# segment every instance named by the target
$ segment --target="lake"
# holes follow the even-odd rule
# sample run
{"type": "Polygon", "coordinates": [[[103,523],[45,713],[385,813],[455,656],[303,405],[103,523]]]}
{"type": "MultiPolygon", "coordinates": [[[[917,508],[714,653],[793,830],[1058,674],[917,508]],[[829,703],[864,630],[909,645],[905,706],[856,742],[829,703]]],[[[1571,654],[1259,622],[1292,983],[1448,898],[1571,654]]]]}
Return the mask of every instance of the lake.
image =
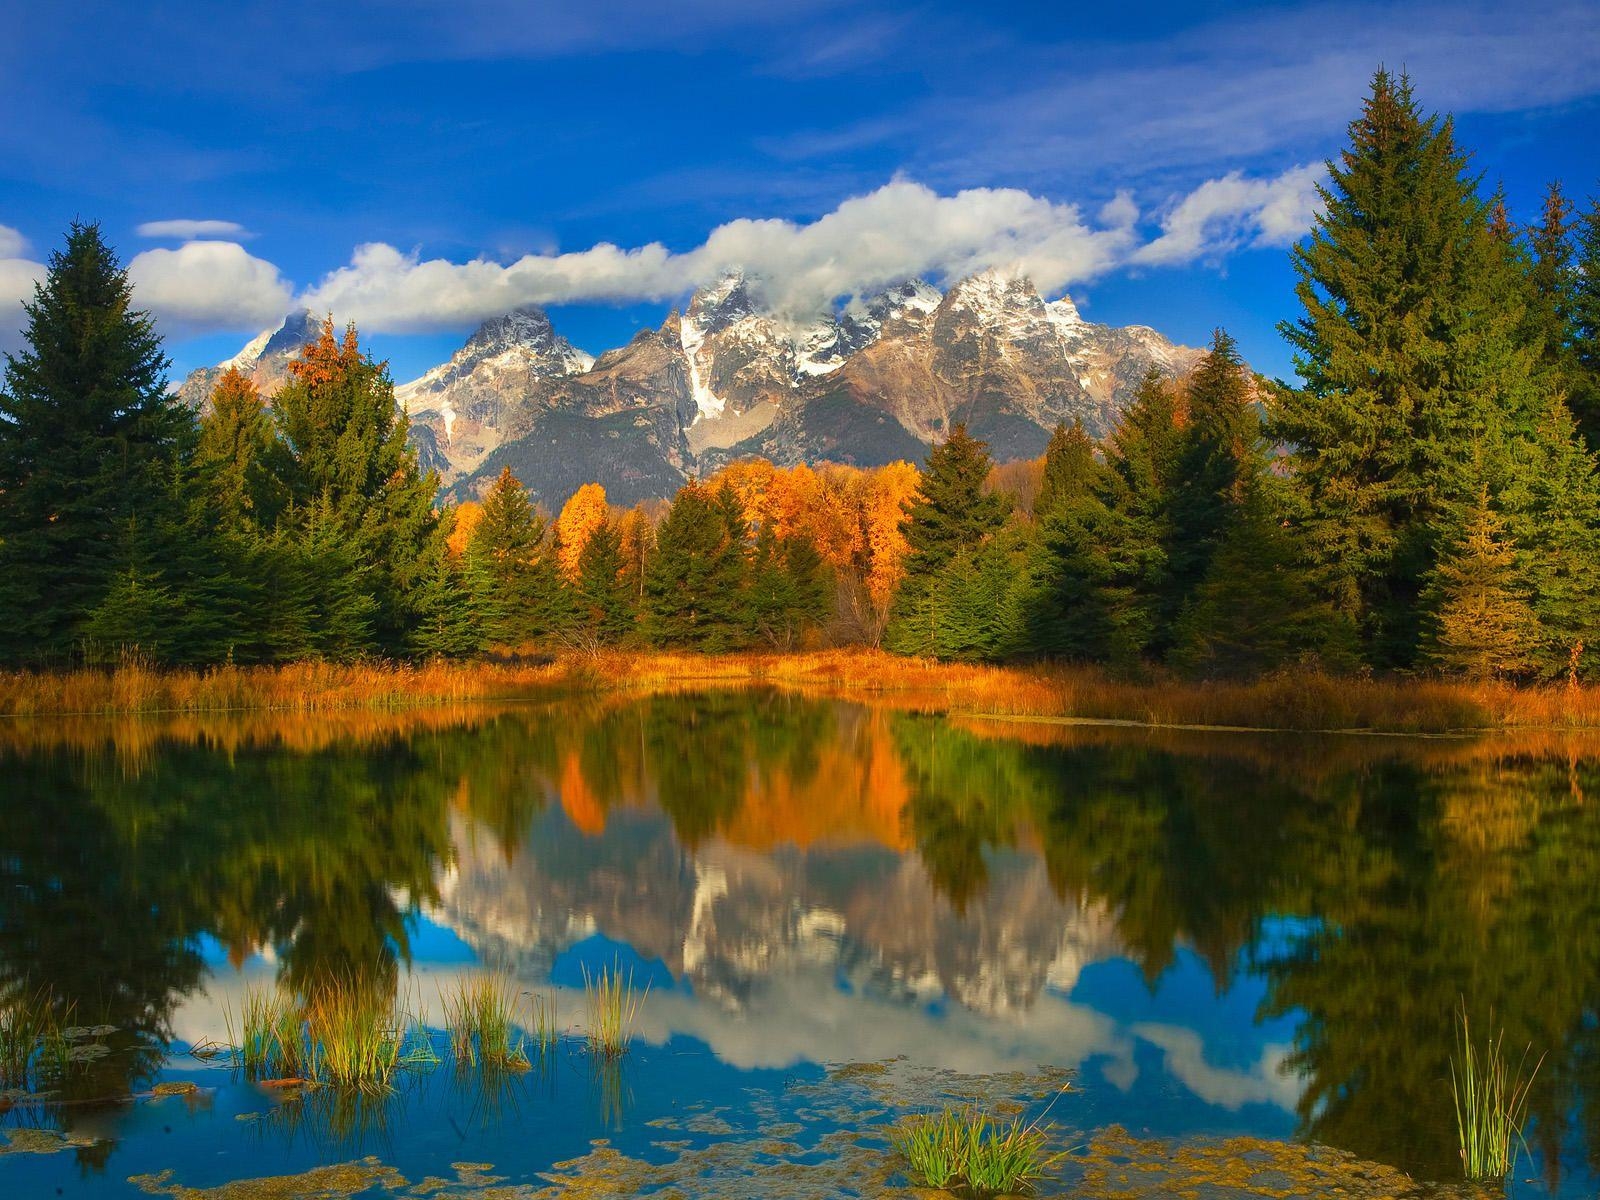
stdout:
{"type": "Polygon", "coordinates": [[[1537,1059],[1528,1142],[1512,1190],[1592,1197],[1600,1175],[1600,744],[1540,734],[1454,739],[1206,733],[963,719],[755,689],[392,714],[13,722],[0,728],[0,998],[44,999],[62,1028],[57,1066],[0,1097],[0,1193],[7,1196],[398,1197],[880,1195],[906,1186],[885,1132],[907,1114],[963,1103],[1044,1120],[1068,1156],[1040,1191],[1101,1196],[1395,1194],[1399,1175],[1451,1184],[1460,1176],[1449,1075],[1458,1008],[1537,1059]],[[379,978],[440,1048],[441,992],[486,969],[553,1003],[562,1035],[526,1071],[410,1065],[383,1092],[265,1085],[224,1053],[248,995],[279,986],[300,995],[355,965],[379,978]],[[585,1049],[585,977],[609,971],[631,978],[641,999],[634,1044],[613,1061],[585,1049]]]}

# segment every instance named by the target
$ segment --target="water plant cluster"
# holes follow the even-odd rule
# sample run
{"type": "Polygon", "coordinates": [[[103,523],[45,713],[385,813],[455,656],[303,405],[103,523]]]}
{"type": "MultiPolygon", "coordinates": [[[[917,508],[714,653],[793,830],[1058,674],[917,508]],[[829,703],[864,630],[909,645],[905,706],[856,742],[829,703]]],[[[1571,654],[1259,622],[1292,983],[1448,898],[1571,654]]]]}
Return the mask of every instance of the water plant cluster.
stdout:
{"type": "MultiPolygon", "coordinates": [[[[332,976],[300,996],[279,985],[246,990],[236,1021],[231,1009],[224,1014],[234,1062],[253,1080],[286,1080],[364,1090],[387,1090],[399,1070],[434,1067],[444,1062],[425,1008],[388,988],[376,986],[359,975],[332,976]]],[[[553,1052],[561,1036],[554,995],[523,992],[510,976],[483,972],[458,979],[439,989],[445,1051],[456,1068],[495,1072],[527,1070],[553,1052]]],[[[632,975],[610,967],[584,979],[589,1013],[587,1046],[598,1057],[614,1061],[627,1051],[645,994],[634,986],[632,975]]]]}
{"type": "Polygon", "coordinates": [[[910,1118],[891,1133],[891,1145],[903,1157],[913,1182],[961,1195],[988,1197],[1026,1192],[1068,1154],[1065,1150],[1049,1151],[1049,1128],[1042,1117],[1025,1123],[1020,1116],[1005,1120],[974,1108],[945,1108],[939,1112],[910,1118]]]}
{"type": "Polygon", "coordinates": [[[1543,1061],[1542,1055],[1529,1069],[1528,1060],[1532,1048],[1526,1046],[1514,1065],[1504,1046],[1504,1030],[1489,1035],[1481,1045],[1474,1044],[1467,1008],[1464,1003],[1457,1013],[1457,1047],[1451,1063],[1451,1078],[1463,1173],[1471,1181],[1503,1181],[1510,1173],[1518,1154],[1527,1147],[1523,1132],[1532,1083],[1543,1061]]]}

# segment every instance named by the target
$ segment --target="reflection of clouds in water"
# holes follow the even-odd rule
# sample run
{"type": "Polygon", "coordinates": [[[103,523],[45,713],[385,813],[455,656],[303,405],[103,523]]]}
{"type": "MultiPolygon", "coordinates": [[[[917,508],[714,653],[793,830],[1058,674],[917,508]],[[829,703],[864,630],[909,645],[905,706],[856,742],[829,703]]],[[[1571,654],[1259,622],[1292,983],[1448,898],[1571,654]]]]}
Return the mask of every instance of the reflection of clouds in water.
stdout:
{"type": "MultiPolygon", "coordinates": [[[[741,1068],[782,1068],[805,1062],[878,1062],[903,1055],[919,1064],[976,1074],[1035,1069],[1042,1065],[1072,1067],[1095,1055],[1128,1062],[1133,1046],[1110,1019],[1084,1006],[1052,1001],[999,1022],[953,1007],[940,1013],[838,988],[829,974],[799,973],[769,980],[762,1004],[730,1017],[724,1009],[680,992],[651,994],[640,1018],[640,1037],[656,1044],[677,1033],[705,1041],[720,1060],[741,1068]]],[[[582,994],[561,1001],[581,1008],[582,994]]]]}
{"type": "Polygon", "coordinates": [[[1131,1027],[1132,1035],[1163,1049],[1166,1069],[1198,1098],[1233,1112],[1248,1104],[1269,1104],[1293,1112],[1300,1093],[1299,1081],[1283,1069],[1292,1049],[1289,1045],[1275,1043],[1264,1045],[1256,1062],[1247,1072],[1215,1067],[1206,1061],[1203,1041],[1194,1030],[1171,1025],[1140,1023],[1131,1027]]]}
{"type": "MultiPolygon", "coordinates": [[[[1031,1009],[996,1020],[953,1006],[941,1011],[840,988],[830,972],[794,972],[768,979],[761,1003],[732,1016],[719,1004],[683,991],[654,991],[643,1004],[637,1027],[638,1041],[657,1046],[679,1035],[703,1041],[719,1061],[740,1069],[780,1069],[804,1063],[882,1061],[902,1056],[916,1064],[975,1075],[1035,1070],[1042,1066],[1078,1067],[1095,1058],[1103,1080],[1126,1094],[1140,1080],[1134,1046],[1140,1039],[1161,1049],[1166,1071],[1198,1099],[1232,1112],[1248,1104],[1268,1104],[1292,1113],[1299,1095],[1299,1081],[1281,1069],[1292,1048],[1279,1042],[1263,1045],[1254,1064],[1245,1071],[1215,1067],[1207,1061],[1203,1039],[1194,1029],[1146,1022],[1125,1027],[1111,1016],[1049,991],[1031,1009]]],[[[259,957],[237,971],[224,967],[174,1015],[174,1034],[190,1044],[227,1040],[226,1010],[238,1013],[247,987],[271,987],[275,974],[259,957]]],[[[403,979],[402,1007],[438,1020],[440,992],[474,970],[453,964],[438,969],[421,964],[403,979]]],[[[523,981],[530,990],[555,992],[560,1023],[574,1033],[581,1031],[586,1006],[581,989],[544,989],[538,981],[523,981]]]]}

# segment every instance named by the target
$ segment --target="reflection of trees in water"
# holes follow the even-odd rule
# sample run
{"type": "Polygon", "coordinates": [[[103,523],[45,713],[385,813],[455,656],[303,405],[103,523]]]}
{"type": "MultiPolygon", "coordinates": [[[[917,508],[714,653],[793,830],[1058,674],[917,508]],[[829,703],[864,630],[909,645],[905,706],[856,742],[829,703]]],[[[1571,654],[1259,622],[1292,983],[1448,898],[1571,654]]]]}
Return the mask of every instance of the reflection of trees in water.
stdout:
{"type": "Polygon", "coordinates": [[[1459,1169],[1448,1086],[1453,1010],[1464,996],[1480,1024],[1504,1025],[1507,1046],[1549,1053],[1532,1097],[1539,1142],[1552,1169],[1570,1116],[1581,1122],[1591,1157],[1600,1156],[1600,1020],[1600,816],[1582,803],[1600,780],[1600,761],[1547,755],[1462,754],[1452,763],[1418,764],[1400,749],[1336,773],[1275,769],[1269,754],[1174,755],[1138,746],[1031,747],[965,734],[932,732],[927,721],[909,719],[901,741],[912,768],[917,844],[941,886],[958,899],[981,887],[984,852],[1036,838],[1056,887],[1104,901],[1117,913],[1117,934],[1153,982],[1181,942],[1198,950],[1223,988],[1242,959],[1265,972],[1270,986],[1263,1016],[1299,1015],[1293,1067],[1306,1078],[1299,1112],[1308,1135],[1368,1157],[1395,1161],[1424,1176],[1449,1177],[1459,1169]],[[1258,937],[1264,918],[1282,914],[1307,918],[1271,940],[1258,937]]]}
{"type": "MultiPolygon", "coordinates": [[[[1573,1119],[1600,1161],[1600,815],[1585,807],[1600,766],[1557,745],[1501,752],[1466,745],[1219,737],[1188,741],[1102,731],[1001,737],[945,722],[757,691],[571,704],[333,741],[254,737],[220,744],[204,731],[119,754],[115,737],[0,752],[9,816],[0,830],[0,990],[48,986],[79,1022],[117,1024],[120,1051],[79,1074],[77,1095],[126,1095],[150,1082],[173,1009],[203,974],[196,939],[209,933],[241,954],[263,944],[277,948],[286,980],[302,990],[332,970],[379,964],[390,974],[408,952],[406,920],[414,905],[434,901],[455,811],[539,872],[551,900],[616,922],[648,953],[671,961],[695,905],[694,849],[720,837],[754,857],[787,842],[792,882],[844,917],[850,935],[912,962],[954,961],[952,944],[1014,902],[1018,862],[1042,862],[1056,898],[1114,912],[1117,939],[1153,983],[1183,944],[1195,948],[1223,988],[1241,966],[1262,970],[1270,986],[1263,1015],[1297,1014],[1294,1067],[1306,1075],[1301,1120],[1311,1136],[1433,1176],[1456,1170],[1448,1091],[1452,1009],[1463,995],[1478,1021],[1504,1023],[1507,1044],[1550,1052],[1533,1094],[1541,1144],[1552,1151],[1573,1119]],[[671,819],[675,840],[618,814],[651,805],[671,819]],[[847,828],[851,842],[880,841],[886,850],[807,852],[847,828]],[[1305,917],[1264,939],[1262,921],[1276,915],[1305,917]],[[558,798],[571,820],[533,823],[558,798]]],[[[728,945],[752,953],[773,930],[753,913],[722,917],[728,945]]],[[[1042,907],[1026,923],[1043,957],[1055,950],[1042,907]]],[[[958,974],[995,949],[974,933],[958,974]]],[[[1033,985],[1014,989],[1014,1003],[1033,1003],[1033,985]]]]}

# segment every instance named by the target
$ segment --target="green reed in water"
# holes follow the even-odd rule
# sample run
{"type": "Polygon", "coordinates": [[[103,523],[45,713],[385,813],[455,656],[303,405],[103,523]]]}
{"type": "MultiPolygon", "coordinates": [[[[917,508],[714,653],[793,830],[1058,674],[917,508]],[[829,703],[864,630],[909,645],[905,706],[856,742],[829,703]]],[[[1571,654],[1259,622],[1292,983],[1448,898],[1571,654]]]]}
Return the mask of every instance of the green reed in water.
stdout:
{"type": "Polygon", "coordinates": [[[1504,1049],[1504,1031],[1486,1038],[1481,1048],[1473,1044],[1467,1010],[1464,1001],[1457,1015],[1457,1049],[1451,1060],[1451,1073],[1462,1166],[1468,1180],[1503,1180],[1511,1171],[1519,1149],[1526,1149],[1523,1129],[1531,1087],[1543,1060],[1542,1055],[1524,1075],[1531,1046],[1525,1048],[1514,1069],[1504,1049]]]}
{"type": "Polygon", "coordinates": [[[279,987],[251,988],[245,990],[236,1032],[232,1008],[224,1007],[224,1021],[229,1043],[234,1047],[238,1062],[250,1079],[299,1076],[304,1068],[306,1056],[304,1016],[297,1002],[279,987]]]}
{"type": "Polygon", "coordinates": [[[60,1029],[47,991],[32,992],[19,992],[0,1005],[0,1088],[28,1089],[30,1082],[36,1083],[41,1060],[51,1043],[60,1043],[60,1029]]]}
{"type": "Polygon", "coordinates": [[[582,968],[588,1016],[588,1042],[591,1052],[607,1058],[618,1057],[626,1052],[632,1040],[633,1027],[650,988],[647,983],[642,992],[635,988],[631,968],[624,978],[618,963],[609,968],[602,968],[597,975],[591,976],[587,967],[582,968]]]}
{"type": "Polygon", "coordinates": [[[1066,1156],[1066,1151],[1048,1152],[1049,1130],[1042,1116],[1025,1124],[1020,1117],[1005,1121],[972,1108],[945,1109],[939,1113],[914,1117],[890,1133],[891,1145],[906,1161],[912,1179],[924,1186],[975,1196],[986,1197],[1025,1192],[1066,1156]]]}
{"type": "Polygon", "coordinates": [[[524,1049],[525,1040],[515,1022],[517,989],[513,980],[504,976],[484,974],[458,979],[452,988],[440,992],[446,1026],[453,1056],[459,1066],[481,1063],[484,1067],[522,1069],[530,1064],[524,1049]]]}
{"type": "Polygon", "coordinates": [[[313,1078],[334,1086],[386,1090],[400,1060],[404,1021],[391,997],[357,977],[332,978],[311,992],[305,1003],[313,1078]]]}

